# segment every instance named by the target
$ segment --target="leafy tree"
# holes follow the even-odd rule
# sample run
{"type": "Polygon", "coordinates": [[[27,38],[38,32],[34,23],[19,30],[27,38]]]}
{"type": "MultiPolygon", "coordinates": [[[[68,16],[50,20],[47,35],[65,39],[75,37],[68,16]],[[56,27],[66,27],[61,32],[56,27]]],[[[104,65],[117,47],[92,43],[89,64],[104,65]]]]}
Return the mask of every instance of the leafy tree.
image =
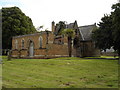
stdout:
{"type": "Polygon", "coordinates": [[[69,57],[71,57],[72,51],[72,39],[75,33],[76,32],[72,29],[70,29],[66,28],[66,26],[65,21],[61,21],[57,24],[58,30],[56,35],[63,35],[67,36],[68,40],[68,47],[69,57]]]}
{"type": "Polygon", "coordinates": [[[56,35],[63,35],[67,36],[68,40],[68,47],[69,57],[71,57],[72,51],[72,38],[74,35],[74,30],[73,29],[69,29],[67,28],[66,30],[66,26],[65,21],[60,21],[57,25],[58,29],[57,27],[58,30],[56,35]]]}
{"type": "Polygon", "coordinates": [[[66,26],[65,21],[61,21],[57,24],[55,25],[58,27],[58,31],[57,31],[56,35],[61,35],[63,30],[67,27],[66,26]]]}
{"type": "Polygon", "coordinates": [[[31,19],[27,16],[17,7],[12,7],[8,8],[2,8],[2,43],[3,49],[11,49],[12,43],[11,44],[12,40],[13,35],[14,36],[28,34],[36,32],[36,31],[35,27],[34,27],[31,19]]]}
{"type": "Polygon", "coordinates": [[[104,50],[107,49],[108,49],[113,46],[113,48],[118,52],[119,60],[120,58],[120,3],[116,3],[118,4],[115,4],[112,6],[113,12],[111,12],[111,15],[104,15],[104,17],[100,20],[103,21],[98,24],[99,26],[99,28],[98,28],[93,31],[93,35],[92,36],[95,41],[97,47],[99,47],[99,48],[104,50]]]}
{"type": "Polygon", "coordinates": [[[99,28],[94,28],[92,37],[95,41],[95,43],[98,48],[103,50],[110,49],[113,44],[112,29],[112,20],[111,16],[107,15],[104,15],[104,17],[102,17],[101,21],[103,22],[99,22],[98,26],[99,24],[99,28]]]}
{"type": "Polygon", "coordinates": [[[113,10],[115,10],[111,13],[113,22],[113,33],[112,31],[113,37],[114,49],[118,52],[119,58],[120,60],[120,3],[116,3],[118,4],[114,4],[112,7],[113,10]]]}
{"type": "Polygon", "coordinates": [[[36,28],[38,31],[38,32],[42,31],[42,30],[44,26],[42,25],[36,28]]]}
{"type": "Polygon", "coordinates": [[[74,30],[72,29],[65,29],[61,32],[64,34],[68,37],[68,47],[69,57],[71,57],[72,51],[72,38],[74,35],[74,30]]]}

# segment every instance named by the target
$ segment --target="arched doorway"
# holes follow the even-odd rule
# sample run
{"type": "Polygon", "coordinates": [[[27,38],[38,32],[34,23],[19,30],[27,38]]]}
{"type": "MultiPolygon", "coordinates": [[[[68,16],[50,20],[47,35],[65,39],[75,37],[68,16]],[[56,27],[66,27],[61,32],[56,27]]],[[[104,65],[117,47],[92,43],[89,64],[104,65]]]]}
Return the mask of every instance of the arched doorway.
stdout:
{"type": "Polygon", "coordinates": [[[33,41],[30,41],[29,44],[29,56],[32,57],[34,56],[34,45],[33,41]]]}

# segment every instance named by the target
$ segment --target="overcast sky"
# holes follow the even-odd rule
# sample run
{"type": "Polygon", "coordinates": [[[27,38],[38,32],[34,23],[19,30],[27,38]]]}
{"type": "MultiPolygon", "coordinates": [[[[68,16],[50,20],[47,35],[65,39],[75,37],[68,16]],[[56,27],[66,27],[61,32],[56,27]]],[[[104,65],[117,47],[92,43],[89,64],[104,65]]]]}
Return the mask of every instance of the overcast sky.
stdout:
{"type": "Polygon", "coordinates": [[[111,5],[117,3],[118,0],[0,0],[0,8],[3,7],[9,7],[16,6],[20,8],[24,13],[32,19],[33,23],[33,25],[37,28],[39,26],[44,25],[44,29],[48,28],[48,30],[51,30],[51,22],[54,21],[57,23],[60,21],[67,21],[67,23],[71,23],[77,20],[79,26],[88,25],[96,23],[98,23],[104,15],[105,14],[110,14],[111,10],[111,5]]]}

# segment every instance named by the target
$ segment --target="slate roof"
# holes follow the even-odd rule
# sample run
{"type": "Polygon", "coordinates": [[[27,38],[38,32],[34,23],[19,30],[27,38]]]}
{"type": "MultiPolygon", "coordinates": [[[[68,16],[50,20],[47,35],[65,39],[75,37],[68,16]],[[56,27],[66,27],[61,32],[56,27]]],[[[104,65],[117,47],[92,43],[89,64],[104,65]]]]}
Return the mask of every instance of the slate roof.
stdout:
{"type": "Polygon", "coordinates": [[[72,29],[74,28],[74,23],[71,23],[65,26],[67,27],[65,28],[72,29]]]}
{"type": "Polygon", "coordinates": [[[82,41],[85,41],[92,40],[91,36],[92,32],[92,31],[96,26],[96,24],[91,25],[81,26],[80,25],[79,29],[82,39],[82,41]]]}

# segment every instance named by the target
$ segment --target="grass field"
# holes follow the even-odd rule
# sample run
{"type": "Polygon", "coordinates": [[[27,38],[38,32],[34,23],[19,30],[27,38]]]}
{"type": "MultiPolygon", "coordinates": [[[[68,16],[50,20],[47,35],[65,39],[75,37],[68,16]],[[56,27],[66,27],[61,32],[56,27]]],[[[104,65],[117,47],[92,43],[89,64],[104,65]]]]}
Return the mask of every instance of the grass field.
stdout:
{"type": "Polygon", "coordinates": [[[118,67],[117,60],[113,60],[97,59],[87,59],[71,57],[72,58],[65,58],[47,59],[12,59],[11,61],[7,61],[7,57],[3,56],[3,65],[2,69],[3,73],[2,72],[3,78],[3,87],[8,88],[118,88],[118,67]]]}

